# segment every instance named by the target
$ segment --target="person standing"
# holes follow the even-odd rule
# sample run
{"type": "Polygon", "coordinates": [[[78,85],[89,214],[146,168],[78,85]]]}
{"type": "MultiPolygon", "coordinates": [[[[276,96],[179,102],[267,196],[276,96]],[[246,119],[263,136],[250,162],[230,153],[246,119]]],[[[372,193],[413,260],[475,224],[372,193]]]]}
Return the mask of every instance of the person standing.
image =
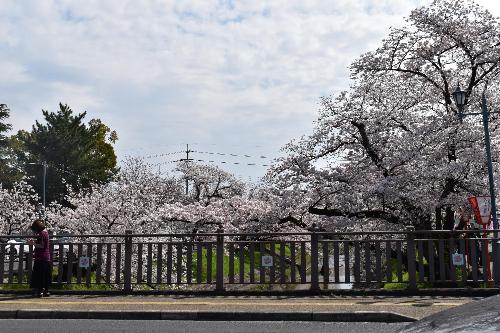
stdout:
{"type": "Polygon", "coordinates": [[[42,219],[37,219],[32,223],[31,230],[37,234],[36,240],[29,240],[27,244],[34,245],[34,263],[30,283],[30,288],[32,288],[38,297],[46,297],[50,295],[48,290],[51,284],[51,280],[52,270],[50,261],[51,257],[49,236],[44,223],[42,219]]]}

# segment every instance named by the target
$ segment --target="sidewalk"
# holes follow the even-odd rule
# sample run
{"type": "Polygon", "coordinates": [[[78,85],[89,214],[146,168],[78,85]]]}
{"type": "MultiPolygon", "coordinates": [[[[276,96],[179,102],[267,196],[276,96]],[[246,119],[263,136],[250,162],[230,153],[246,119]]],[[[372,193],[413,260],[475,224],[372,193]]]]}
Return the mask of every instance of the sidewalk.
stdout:
{"type": "Polygon", "coordinates": [[[355,297],[341,296],[290,297],[286,296],[146,296],[54,295],[47,298],[37,298],[16,294],[2,294],[0,298],[0,318],[5,319],[21,318],[98,319],[112,319],[203,320],[265,320],[282,321],[286,320],[303,321],[372,321],[391,322],[414,321],[435,313],[467,303],[480,298],[464,297],[450,297],[424,296],[420,297],[360,296],[355,297]]]}

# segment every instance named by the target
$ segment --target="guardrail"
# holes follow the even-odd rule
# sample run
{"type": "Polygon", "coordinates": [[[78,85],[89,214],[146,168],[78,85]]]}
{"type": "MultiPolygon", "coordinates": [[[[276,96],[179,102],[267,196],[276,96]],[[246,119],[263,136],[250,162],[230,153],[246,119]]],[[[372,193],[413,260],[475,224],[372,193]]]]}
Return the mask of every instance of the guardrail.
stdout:
{"type": "MultiPolygon", "coordinates": [[[[497,230],[479,231],[416,231],[408,229],[402,232],[351,232],[347,233],[325,232],[281,233],[224,233],[222,229],[215,233],[179,234],[135,234],[127,230],[125,234],[64,235],[64,241],[52,243],[53,284],[61,286],[74,284],[117,289],[129,292],[133,290],[214,289],[221,292],[228,289],[245,287],[262,290],[274,288],[321,290],[359,288],[406,288],[415,290],[420,288],[471,287],[494,287],[492,259],[497,256],[497,230]]],[[[0,236],[0,288],[8,289],[18,285],[25,285],[31,276],[33,247],[26,244],[6,244],[8,239],[29,237],[16,235],[0,236]]]]}

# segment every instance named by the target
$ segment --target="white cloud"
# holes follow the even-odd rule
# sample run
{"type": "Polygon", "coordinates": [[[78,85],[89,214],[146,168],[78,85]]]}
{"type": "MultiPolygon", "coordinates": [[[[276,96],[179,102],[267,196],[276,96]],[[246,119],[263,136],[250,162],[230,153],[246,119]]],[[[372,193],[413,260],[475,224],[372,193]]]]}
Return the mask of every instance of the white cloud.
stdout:
{"type": "Polygon", "coordinates": [[[316,115],[318,97],[347,88],[349,63],[362,53],[376,47],[387,33],[389,26],[400,25],[413,7],[430,1],[418,0],[351,1],[347,0],[326,1],[280,0],[267,1],[171,0],[92,0],[82,1],[60,0],[29,1],[3,0],[0,5],[0,70],[8,69],[13,83],[1,83],[3,102],[8,104],[13,111],[12,121],[16,129],[27,128],[39,117],[41,108],[56,110],[58,101],[67,103],[77,111],[89,110],[89,117],[98,117],[119,133],[118,153],[122,156],[128,153],[155,153],[165,149],[178,150],[186,143],[197,143],[199,147],[209,146],[219,151],[238,150],[256,155],[277,155],[279,146],[309,130],[316,115]]]}
{"type": "Polygon", "coordinates": [[[474,1],[490,11],[494,16],[499,17],[500,17],[500,2],[499,2],[496,0],[476,0],[474,1]]]}
{"type": "Polygon", "coordinates": [[[26,71],[23,65],[12,61],[7,60],[5,61],[0,61],[0,71],[1,75],[4,79],[4,84],[6,80],[10,83],[25,83],[30,80],[29,76],[26,71]]]}
{"type": "Polygon", "coordinates": [[[50,110],[54,110],[59,102],[70,105],[70,107],[76,111],[95,110],[102,109],[105,105],[104,101],[100,101],[91,87],[78,84],[74,84],[66,82],[59,82],[55,81],[50,83],[48,87],[49,91],[53,94],[48,99],[52,99],[49,103],[46,108],[50,110]]]}

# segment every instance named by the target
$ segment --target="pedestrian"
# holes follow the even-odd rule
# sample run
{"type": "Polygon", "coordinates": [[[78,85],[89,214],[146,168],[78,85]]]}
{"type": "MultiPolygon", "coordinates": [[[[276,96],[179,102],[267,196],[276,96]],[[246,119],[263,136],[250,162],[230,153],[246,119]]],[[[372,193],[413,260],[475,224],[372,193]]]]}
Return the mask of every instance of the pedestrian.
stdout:
{"type": "Polygon", "coordinates": [[[455,211],[454,216],[454,223],[453,230],[467,230],[471,216],[470,212],[465,208],[461,207],[460,207],[455,211]]]}
{"type": "Polygon", "coordinates": [[[36,240],[28,240],[28,244],[34,245],[34,263],[30,283],[30,288],[32,288],[36,296],[41,297],[46,297],[50,295],[48,290],[51,284],[52,267],[50,261],[51,258],[49,236],[44,223],[41,219],[35,220],[31,226],[31,230],[37,234],[36,240]]]}

